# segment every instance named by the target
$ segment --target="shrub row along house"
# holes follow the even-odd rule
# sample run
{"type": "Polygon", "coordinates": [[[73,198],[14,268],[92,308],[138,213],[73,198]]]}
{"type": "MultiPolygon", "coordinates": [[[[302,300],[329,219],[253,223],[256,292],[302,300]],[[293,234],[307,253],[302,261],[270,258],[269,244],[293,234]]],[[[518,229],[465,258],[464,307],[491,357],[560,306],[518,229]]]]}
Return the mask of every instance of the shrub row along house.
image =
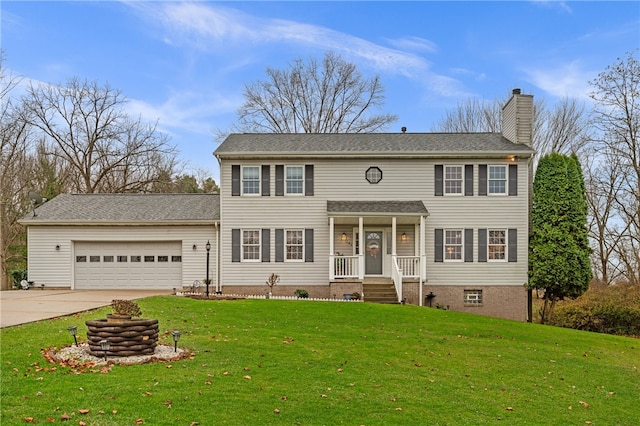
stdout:
{"type": "Polygon", "coordinates": [[[384,300],[434,306],[520,320],[527,320],[527,263],[532,146],[533,97],[516,90],[503,110],[503,133],[250,134],[231,134],[214,153],[220,164],[220,194],[62,194],[23,218],[21,223],[28,226],[29,280],[51,287],[130,289],[171,289],[191,286],[195,280],[204,281],[206,256],[210,256],[211,291],[239,294],[264,294],[268,289],[264,281],[272,272],[281,276],[275,294],[292,295],[297,288],[307,289],[311,297],[339,298],[357,291],[367,301],[384,300]]]}

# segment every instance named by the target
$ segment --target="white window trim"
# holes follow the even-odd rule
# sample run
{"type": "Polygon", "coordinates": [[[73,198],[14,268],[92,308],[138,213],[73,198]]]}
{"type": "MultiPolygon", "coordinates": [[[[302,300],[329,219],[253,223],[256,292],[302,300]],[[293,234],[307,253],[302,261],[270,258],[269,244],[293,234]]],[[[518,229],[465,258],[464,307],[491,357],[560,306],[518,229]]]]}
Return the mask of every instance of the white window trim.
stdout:
{"type": "MultiPolygon", "coordinates": [[[[464,229],[443,229],[443,262],[450,262],[455,263],[464,261],[464,253],[465,249],[464,244],[464,229]],[[447,232],[460,232],[461,240],[461,244],[458,246],[461,248],[460,255],[460,259],[447,259],[447,246],[454,246],[447,243],[447,232]]],[[[459,245],[455,245],[456,247],[459,245]]]]}
{"type": "Polygon", "coordinates": [[[297,165],[285,165],[284,174],[284,192],[286,196],[305,196],[305,169],[304,165],[297,165]],[[291,193],[288,191],[288,187],[287,170],[294,167],[300,168],[302,172],[302,183],[301,192],[297,193],[291,193]]]}
{"type": "Polygon", "coordinates": [[[508,184],[509,186],[509,175],[508,177],[509,170],[507,165],[500,164],[487,165],[487,171],[486,192],[488,196],[495,196],[500,197],[508,195],[509,191],[508,184]],[[500,193],[491,193],[490,188],[490,183],[492,179],[490,179],[491,172],[490,174],[491,167],[502,167],[505,171],[505,188],[504,192],[500,193]]]}
{"type": "Polygon", "coordinates": [[[487,246],[486,250],[487,256],[487,262],[503,263],[508,261],[508,230],[500,228],[501,229],[487,229],[487,246]],[[490,233],[493,231],[500,231],[504,232],[504,259],[490,259],[490,233]]]}
{"type": "Polygon", "coordinates": [[[465,191],[465,169],[464,165],[450,164],[448,165],[444,165],[443,170],[443,194],[446,196],[463,196],[465,191]],[[459,167],[461,170],[461,189],[459,193],[447,192],[447,181],[453,181],[448,179],[447,178],[447,167],[459,167]]]}
{"type": "Polygon", "coordinates": [[[240,258],[241,262],[253,263],[257,262],[261,262],[262,256],[262,234],[261,229],[255,229],[242,229],[240,237],[241,238],[240,245],[240,258]],[[247,246],[254,246],[253,244],[249,245],[244,242],[244,232],[258,232],[258,244],[257,242],[258,250],[258,254],[257,259],[245,259],[245,252],[244,248],[247,246]]]}
{"type": "Polygon", "coordinates": [[[241,168],[240,184],[241,188],[240,188],[242,196],[261,196],[261,187],[262,183],[261,174],[261,165],[250,165],[244,166],[244,164],[241,168]],[[258,185],[258,191],[255,193],[245,193],[244,181],[245,183],[244,172],[245,168],[258,168],[258,180],[257,178],[258,185]]]}
{"type": "MultiPolygon", "coordinates": [[[[305,230],[300,228],[293,228],[289,229],[284,229],[284,261],[294,263],[304,263],[305,259],[304,260],[305,254],[305,230]],[[297,231],[301,232],[302,236],[302,245],[301,243],[302,250],[301,255],[301,259],[288,259],[288,250],[289,245],[287,242],[287,231],[297,231]]],[[[298,246],[297,244],[294,246],[298,246]]]]}

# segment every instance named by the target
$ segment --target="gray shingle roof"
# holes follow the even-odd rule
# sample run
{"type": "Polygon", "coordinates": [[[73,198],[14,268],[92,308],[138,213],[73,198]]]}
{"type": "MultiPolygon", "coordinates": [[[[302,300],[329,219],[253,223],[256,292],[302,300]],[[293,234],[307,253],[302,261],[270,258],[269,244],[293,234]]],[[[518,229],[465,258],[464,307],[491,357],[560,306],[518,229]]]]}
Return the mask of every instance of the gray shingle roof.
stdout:
{"type": "Polygon", "coordinates": [[[230,134],[214,153],[221,157],[261,156],[290,156],[294,155],[305,156],[367,156],[384,155],[388,157],[394,155],[403,156],[412,155],[417,156],[468,155],[496,154],[529,156],[535,151],[526,145],[516,144],[503,137],[501,133],[384,133],[350,134],[230,134]]]}
{"type": "Polygon", "coordinates": [[[50,223],[80,223],[84,224],[115,223],[147,223],[151,222],[160,223],[214,223],[220,219],[219,194],[62,194],[36,208],[36,217],[31,213],[24,216],[20,223],[31,225],[50,223]]]}
{"type": "Polygon", "coordinates": [[[428,211],[422,201],[327,201],[327,213],[342,214],[348,213],[357,214],[378,213],[404,215],[427,215],[428,211]]]}

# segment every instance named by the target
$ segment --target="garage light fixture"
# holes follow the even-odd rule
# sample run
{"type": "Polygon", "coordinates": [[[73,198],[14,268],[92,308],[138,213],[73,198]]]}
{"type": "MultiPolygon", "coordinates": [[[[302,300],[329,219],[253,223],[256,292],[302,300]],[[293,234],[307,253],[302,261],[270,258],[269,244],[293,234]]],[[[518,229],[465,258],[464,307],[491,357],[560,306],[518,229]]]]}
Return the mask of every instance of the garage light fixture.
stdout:
{"type": "Polygon", "coordinates": [[[104,339],[99,342],[99,343],[103,352],[104,352],[104,358],[106,362],[107,360],[107,353],[110,348],[110,343],[108,340],[104,339]]]}
{"type": "Polygon", "coordinates": [[[174,346],[174,352],[177,352],[177,344],[181,335],[181,332],[177,330],[175,330],[171,332],[172,338],[173,336],[174,346]]]}
{"type": "Polygon", "coordinates": [[[60,249],[60,245],[56,245],[55,247],[56,251],[59,251],[60,249]]]}
{"type": "Polygon", "coordinates": [[[192,248],[194,251],[197,250],[197,245],[195,244],[193,244],[192,248]]]}
{"type": "Polygon", "coordinates": [[[73,336],[76,348],[78,346],[77,339],[77,325],[71,325],[67,327],[68,332],[73,336]]]}

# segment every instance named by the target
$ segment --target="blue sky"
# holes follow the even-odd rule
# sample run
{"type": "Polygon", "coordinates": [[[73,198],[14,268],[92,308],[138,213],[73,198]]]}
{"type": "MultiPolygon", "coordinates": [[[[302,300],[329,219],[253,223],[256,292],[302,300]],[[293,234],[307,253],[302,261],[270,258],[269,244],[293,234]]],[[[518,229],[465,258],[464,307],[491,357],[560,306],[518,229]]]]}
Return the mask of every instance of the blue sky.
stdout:
{"type": "Polygon", "coordinates": [[[1,46],[5,55],[4,67],[28,81],[64,83],[73,76],[113,86],[128,98],[127,111],[148,121],[159,121],[159,129],[169,134],[190,166],[207,169],[218,182],[219,170],[211,151],[216,148],[214,132],[229,129],[241,104],[244,84],[263,78],[266,67],[283,68],[295,58],[321,57],[330,49],[357,65],[365,76],[379,75],[387,91],[384,111],[398,115],[400,119],[387,130],[395,132],[405,125],[409,132],[429,132],[446,111],[472,97],[490,100],[503,97],[516,87],[551,104],[568,95],[588,102],[589,82],[626,52],[640,47],[640,2],[562,2],[558,1],[470,2],[455,1],[367,2],[274,2],[68,1],[5,1],[1,1],[1,46]]]}

